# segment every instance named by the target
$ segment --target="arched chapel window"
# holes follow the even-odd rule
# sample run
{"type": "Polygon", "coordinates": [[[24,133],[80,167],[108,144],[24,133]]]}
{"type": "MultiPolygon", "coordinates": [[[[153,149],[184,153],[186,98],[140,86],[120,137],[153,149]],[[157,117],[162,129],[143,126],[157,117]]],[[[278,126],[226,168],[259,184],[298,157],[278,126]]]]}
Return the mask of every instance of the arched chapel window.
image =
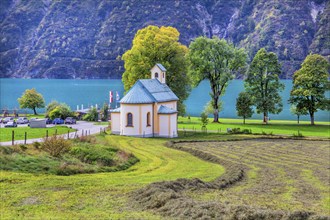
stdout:
{"type": "Polygon", "coordinates": [[[158,73],[156,72],[155,74],[155,78],[158,78],[158,73]]]}
{"type": "Polygon", "coordinates": [[[133,126],[133,117],[132,113],[128,113],[127,116],[127,126],[133,126]]]}
{"type": "Polygon", "coordinates": [[[150,112],[148,112],[147,115],[147,126],[151,126],[150,119],[150,112]]]}

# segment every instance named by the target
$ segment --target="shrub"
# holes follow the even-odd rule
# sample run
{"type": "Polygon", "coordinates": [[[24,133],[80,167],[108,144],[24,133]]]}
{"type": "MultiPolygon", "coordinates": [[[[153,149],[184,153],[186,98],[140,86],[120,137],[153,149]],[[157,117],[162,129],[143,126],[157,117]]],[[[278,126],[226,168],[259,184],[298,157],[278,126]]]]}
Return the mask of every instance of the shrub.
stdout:
{"type": "Polygon", "coordinates": [[[37,149],[39,149],[41,145],[39,142],[33,142],[32,145],[37,149]]]}
{"type": "Polygon", "coordinates": [[[88,113],[83,117],[83,120],[90,121],[97,121],[98,119],[98,113],[96,108],[91,108],[93,109],[90,109],[88,113]]]}
{"type": "Polygon", "coordinates": [[[273,132],[272,131],[268,133],[263,131],[262,130],[262,135],[273,135],[273,132]]]}
{"type": "Polygon", "coordinates": [[[41,146],[44,151],[48,152],[51,156],[56,157],[61,157],[62,155],[70,150],[71,146],[70,142],[62,137],[54,136],[51,137],[47,139],[44,139],[44,141],[41,146]]]}
{"type": "Polygon", "coordinates": [[[23,144],[20,144],[19,146],[22,151],[25,151],[27,148],[28,147],[23,144]]]}
{"type": "Polygon", "coordinates": [[[109,115],[108,110],[109,112],[109,106],[106,104],[104,104],[101,110],[102,117],[101,118],[102,121],[108,121],[109,115]]]}
{"type": "Polygon", "coordinates": [[[73,110],[72,112],[70,108],[67,104],[63,103],[59,103],[56,101],[54,101],[48,104],[47,109],[46,116],[52,119],[52,120],[56,118],[60,118],[64,119],[67,117],[73,117],[75,116],[73,110]]]}
{"type": "Polygon", "coordinates": [[[250,129],[245,129],[241,130],[240,128],[234,128],[230,130],[228,130],[228,133],[235,134],[252,134],[252,130],[250,129]]]}
{"type": "Polygon", "coordinates": [[[81,136],[76,139],[80,142],[87,143],[96,143],[96,138],[94,136],[90,136],[91,135],[87,136],[81,136]]]}
{"type": "Polygon", "coordinates": [[[0,153],[2,154],[9,155],[13,153],[14,153],[14,149],[10,147],[4,146],[2,147],[0,147],[0,153]]]}
{"type": "Polygon", "coordinates": [[[205,112],[202,112],[201,117],[201,119],[202,127],[205,128],[209,121],[208,116],[205,112]]]}
{"type": "Polygon", "coordinates": [[[295,133],[294,132],[293,137],[299,138],[304,137],[302,133],[298,130],[297,134],[295,133]]]}
{"type": "Polygon", "coordinates": [[[92,145],[87,143],[85,144],[80,144],[79,146],[75,147],[74,147],[70,150],[70,154],[84,163],[93,164],[98,164],[102,166],[111,166],[115,165],[114,157],[114,153],[118,150],[109,148],[104,148],[100,146],[96,148],[94,146],[96,145],[92,145]]]}

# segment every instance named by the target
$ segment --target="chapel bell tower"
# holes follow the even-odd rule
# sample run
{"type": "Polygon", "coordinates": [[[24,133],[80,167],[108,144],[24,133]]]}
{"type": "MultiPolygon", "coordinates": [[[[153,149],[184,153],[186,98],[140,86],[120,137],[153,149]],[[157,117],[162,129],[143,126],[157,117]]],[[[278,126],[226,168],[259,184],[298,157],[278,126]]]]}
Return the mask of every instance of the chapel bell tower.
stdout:
{"type": "Polygon", "coordinates": [[[162,64],[158,63],[151,69],[151,78],[154,79],[158,79],[160,82],[165,84],[166,82],[166,70],[164,66],[162,64]]]}

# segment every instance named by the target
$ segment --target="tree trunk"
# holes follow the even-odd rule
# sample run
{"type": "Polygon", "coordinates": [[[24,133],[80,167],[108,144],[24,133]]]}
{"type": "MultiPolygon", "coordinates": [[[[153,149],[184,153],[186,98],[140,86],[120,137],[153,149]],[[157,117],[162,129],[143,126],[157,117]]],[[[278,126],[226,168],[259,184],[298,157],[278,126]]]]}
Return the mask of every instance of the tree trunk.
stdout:
{"type": "Polygon", "coordinates": [[[219,122],[219,114],[218,109],[215,109],[214,112],[214,121],[212,122],[219,122]]]}
{"type": "Polygon", "coordinates": [[[219,113],[218,104],[219,96],[216,95],[218,94],[214,94],[213,101],[214,117],[214,121],[212,122],[219,122],[219,113]]]}
{"type": "Polygon", "coordinates": [[[245,124],[245,117],[243,117],[243,124],[245,124]]]}
{"type": "Polygon", "coordinates": [[[268,116],[267,112],[264,112],[263,115],[263,122],[267,124],[268,122],[268,116]]]}
{"type": "Polygon", "coordinates": [[[314,120],[314,112],[310,112],[310,115],[311,125],[315,125],[314,120]]]}
{"type": "Polygon", "coordinates": [[[301,115],[297,115],[297,122],[299,125],[300,120],[299,122],[300,116],[301,115]]]}
{"type": "Polygon", "coordinates": [[[37,114],[35,106],[33,109],[34,113],[34,115],[38,115],[37,114]]]}

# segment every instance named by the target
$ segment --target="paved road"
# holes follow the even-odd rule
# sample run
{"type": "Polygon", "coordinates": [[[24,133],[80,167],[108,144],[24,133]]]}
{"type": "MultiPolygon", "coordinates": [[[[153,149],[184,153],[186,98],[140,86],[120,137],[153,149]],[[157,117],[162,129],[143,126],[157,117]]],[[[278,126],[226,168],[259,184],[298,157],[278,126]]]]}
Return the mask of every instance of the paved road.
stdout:
{"type": "MultiPolygon", "coordinates": [[[[69,138],[71,139],[75,137],[75,135],[78,135],[81,136],[83,132],[84,134],[85,135],[90,135],[95,134],[100,132],[100,129],[103,129],[108,126],[106,125],[94,125],[95,122],[89,122],[81,121],[77,121],[77,124],[71,125],[65,125],[67,126],[77,130],[77,131],[69,133],[69,138]]],[[[27,144],[30,144],[34,142],[42,142],[43,140],[43,138],[37,138],[35,139],[29,139],[27,140],[27,144]]],[[[12,145],[12,142],[10,141],[6,142],[0,142],[0,146],[5,146],[12,145]]],[[[17,140],[13,143],[16,144],[24,144],[24,140],[17,140]]],[[[64,134],[60,136],[62,136],[66,139],[68,138],[68,134],[64,134]]],[[[47,127],[52,127],[55,125],[47,125],[47,127]]],[[[28,126],[26,125],[18,125],[21,126],[28,126]]]]}

